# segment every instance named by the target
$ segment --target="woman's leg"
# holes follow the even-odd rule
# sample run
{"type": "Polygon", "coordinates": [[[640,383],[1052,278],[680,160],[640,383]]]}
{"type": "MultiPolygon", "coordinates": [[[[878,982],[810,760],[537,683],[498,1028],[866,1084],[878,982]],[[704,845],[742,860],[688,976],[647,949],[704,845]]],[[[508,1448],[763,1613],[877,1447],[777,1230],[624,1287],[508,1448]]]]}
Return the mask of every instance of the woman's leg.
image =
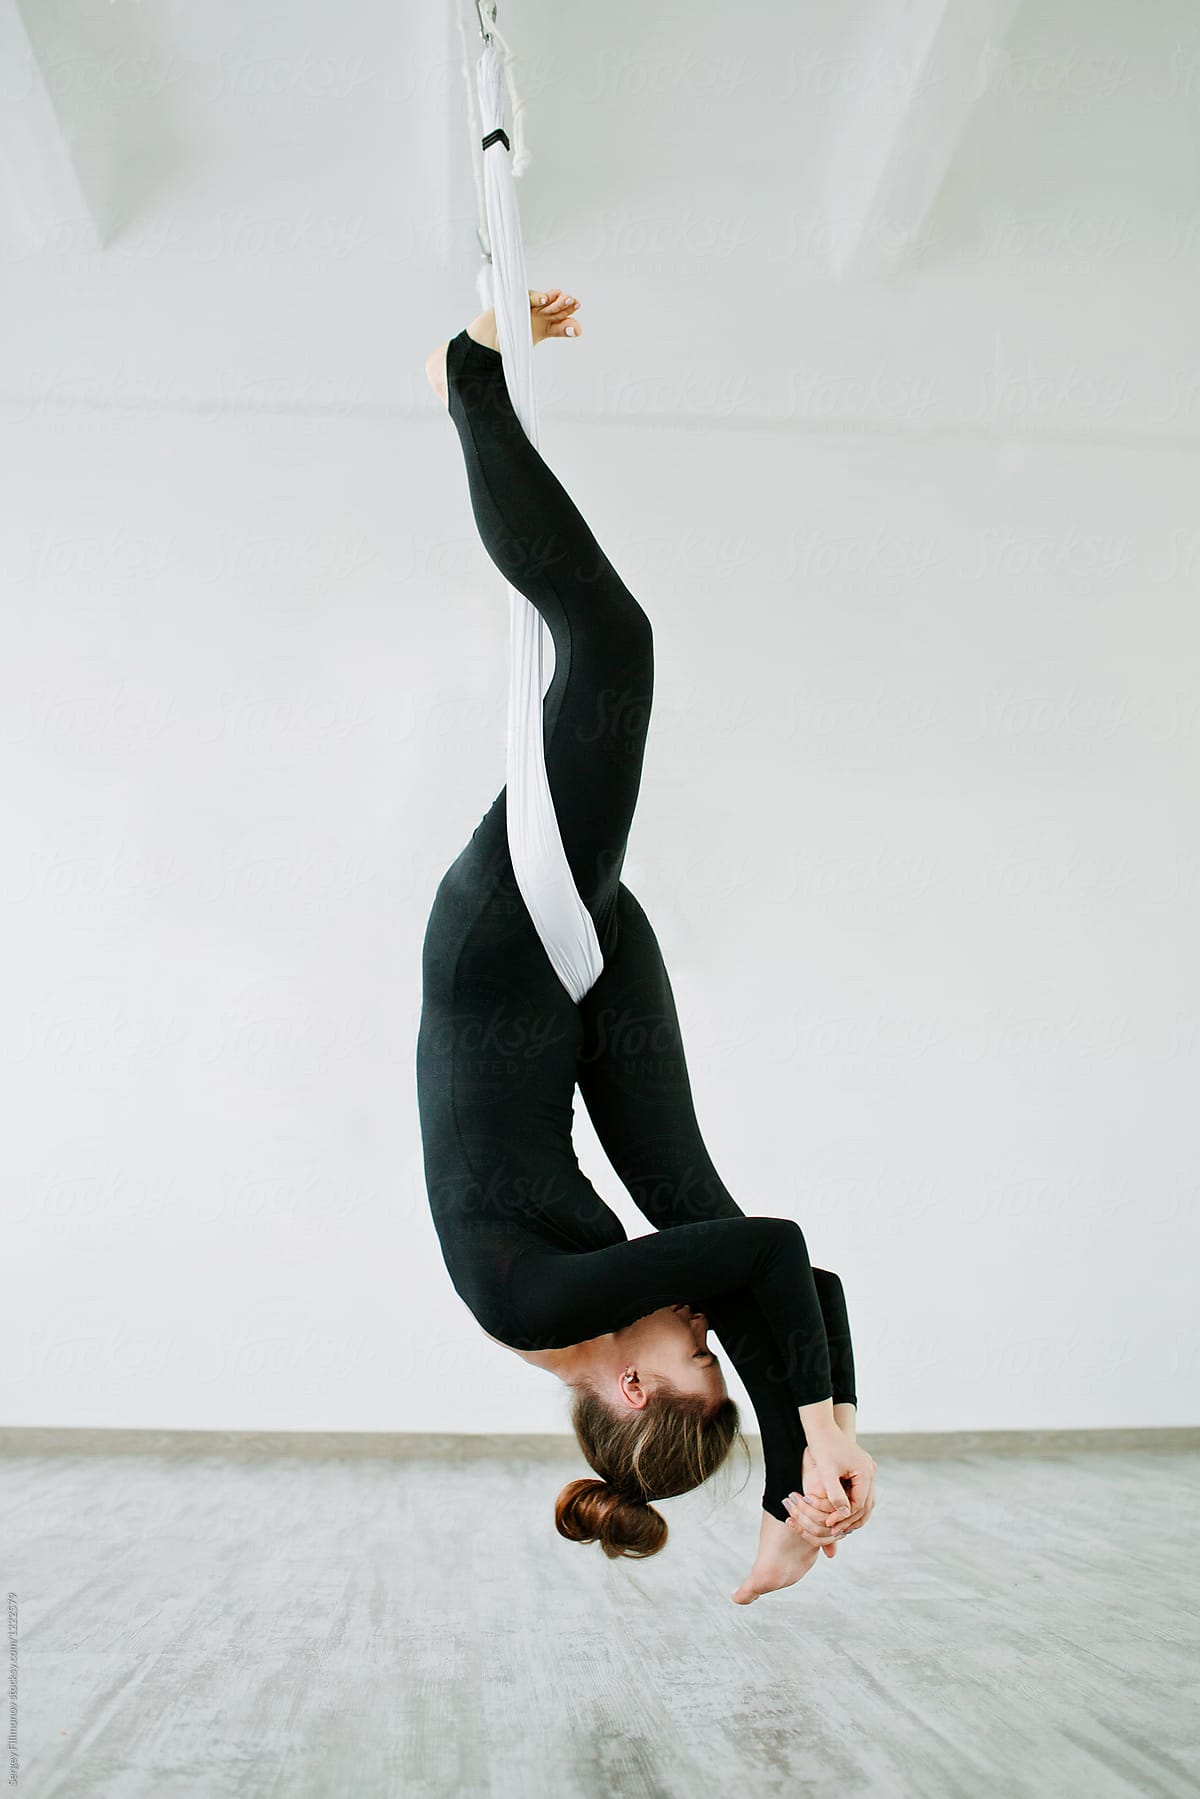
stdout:
{"type": "Polygon", "coordinates": [[[565,851],[579,894],[591,913],[605,956],[615,940],[616,894],[638,793],[653,692],[653,648],[650,621],[604,554],[579,510],[526,434],[509,400],[501,355],[463,331],[449,342],[445,360],[449,410],[461,442],[475,518],[484,547],[502,575],[534,605],[550,629],[555,651],[555,672],[543,706],[547,776],[565,851]]]}
{"type": "MultiPolygon", "coordinates": [[[[598,1138],[614,1170],[642,1214],[658,1229],[744,1215],[713,1163],[697,1120],[674,996],[656,934],[636,897],[621,883],[617,896],[619,930],[616,945],[600,976],[579,1005],[584,1036],[577,1057],[577,1081],[598,1138]]],[[[814,1266],[813,1273],[826,1329],[835,1403],[856,1404],[853,1350],[844,1292],[835,1272],[814,1266]]],[[[769,1346],[751,1307],[736,1309],[693,1294],[691,1304],[709,1314],[750,1389],[749,1377],[769,1346]]],[[[763,1210],[788,1212],[793,1195],[769,1195],[763,1210]]]]}

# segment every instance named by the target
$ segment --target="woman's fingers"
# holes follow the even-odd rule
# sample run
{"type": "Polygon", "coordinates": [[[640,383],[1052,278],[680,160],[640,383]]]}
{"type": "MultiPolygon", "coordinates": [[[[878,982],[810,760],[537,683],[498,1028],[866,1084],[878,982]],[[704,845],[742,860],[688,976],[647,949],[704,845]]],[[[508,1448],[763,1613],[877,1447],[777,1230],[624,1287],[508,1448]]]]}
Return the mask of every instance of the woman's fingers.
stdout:
{"type": "Polygon", "coordinates": [[[850,1493],[854,1511],[861,1514],[860,1522],[865,1522],[875,1502],[876,1463],[872,1460],[869,1469],[850,1475],[850,1493]]]}
{"type": "Polygon", "coordinates": [[[847,1478],[849,1482],[852,1501],[856,1500],[862,1495],[873,1489],[876,1469],[876,1464],[872,1460],[867,1467],[851,1471],[847,1478]]]}
{"type": "Polygon", "coordinates": [[[834,1540],[831,1528],[832,1513],[827,1502],[818,1502],[804,1496],[795,1494],[786,1496],[783,1502],[788,1513],[790,1528],[808,1540],[823,1545],[834,1540]]]}
{"type": "Polygon", "coordinates": [[[852,1530],[862,1527],[874,1506],[873,1484],[865,1500],[851,1506],[849,1513],[835,1510],[831,1502],[812,1495],[793,1494],[785,1497],[784,1504],[788,1514],[790,1528],[810,1542],[816,1543],[826,1552],[852,1530]]]}
{"type": "Polygon", "coordinates": [[[874,1510],[876,1462],[860,1450],[853,1466],[842,1473],[833,1462],[818,1463],[809,1446],[805,1453],[805,1484],[811,1491],[789,1494],[784,1501],[790,1529],[810,1543],[815,1543],[829,1557],[841,1538],[862,1527],[874,1510]]]}
{"type": "Polygon", "coordinates": [[[874,1490],[874,1470],[870,1473],[853,1473],[849,1479],[849,1506],[852,1518],[862,1518],[868,1502],[874,1490]]]}
{"type": "Polygon", "coordinates": [[[838,1533],[840,1537],[862,1528],[872,1515],[876,1502],[875,1475],[875,1463],[860,1484],[862,1490],[853,1493],[855,1503],[849,1519],[838,1533]]]}
{"type": "Polygon", "coordinates": [[[852,1509],[851,1503],[842,1485],[841,1472],[835,1462],[822,1463],[818,1461],[818,1478],[832,1506],[835,1516],[840,1515],[844,1518],[848,1518],[852,1509]]]}
{"type": "Polygon", "coordinates": [[[843,1440],[826,1442],[814,1455],[810,1484],[813,1490],[826,1492],[844,1524],[860,1522],[867,1501],[873,1489],[876,1463],[857,1442],[843,1440]]]}

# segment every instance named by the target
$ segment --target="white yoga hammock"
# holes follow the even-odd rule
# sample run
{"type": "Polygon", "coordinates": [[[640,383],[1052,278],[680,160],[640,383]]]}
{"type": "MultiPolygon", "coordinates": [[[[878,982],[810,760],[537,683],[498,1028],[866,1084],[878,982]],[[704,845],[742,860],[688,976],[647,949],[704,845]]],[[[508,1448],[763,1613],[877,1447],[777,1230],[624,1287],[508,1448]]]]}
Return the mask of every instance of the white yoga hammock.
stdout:
{"type": "MultiPolygon", "coordinates": [[[[510,674],[506,760],[508,843],[517,884],[555,973],[577,1004],[602,973],[603,959],[594,923],[576,888],[565,853],[546,775],[542,711],[544,693],[543,626],[538,611],[517,589],[510,587],[510,674]]],[[[475,69],[477,105],[472,101],[469,71],[467,84],[475,171],[481,206],[480,240],[485,259],[477,282],[483,309],[494,305],[505,381],[515,411],[530,441],[539,448],[528,285],[514,179],[531,160],[523,142],[521,105],[511,78],[511,53],[496,27],[494,3],[474,0],[484,44],[475,69]],[[506,85],[511,103],[512,148],[504,117],[506,85]]]]}

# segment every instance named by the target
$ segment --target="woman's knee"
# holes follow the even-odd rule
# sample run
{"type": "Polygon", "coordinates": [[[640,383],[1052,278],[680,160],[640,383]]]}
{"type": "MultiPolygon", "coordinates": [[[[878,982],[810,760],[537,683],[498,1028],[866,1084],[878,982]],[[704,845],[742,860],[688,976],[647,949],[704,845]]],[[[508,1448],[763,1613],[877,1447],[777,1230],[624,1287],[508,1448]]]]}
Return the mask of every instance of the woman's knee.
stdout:
{"type": "Polygon", "coordinates": [[[626,669],[640,678],[642,684],[649,686],[653,671],[653,631],[650,618],[637,601],[630,596],[627,604],[616,616],[610,645],[617,650],[626,669]]]}

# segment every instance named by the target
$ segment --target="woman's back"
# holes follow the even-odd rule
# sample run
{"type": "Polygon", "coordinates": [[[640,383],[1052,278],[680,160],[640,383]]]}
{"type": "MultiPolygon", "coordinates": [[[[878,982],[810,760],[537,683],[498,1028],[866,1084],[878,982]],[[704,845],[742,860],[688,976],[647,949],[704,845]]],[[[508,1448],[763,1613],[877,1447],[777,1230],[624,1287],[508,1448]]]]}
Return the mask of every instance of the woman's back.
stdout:
{"type": "Polygon", "coordinates": [[[417,1048],[417,1090],[428,1197],[446,1266],[456,1290],[489,1333],[514,1346],[526,1347],[507,1300],[511,1263],[523,1249],[547,1247],[573,1251],[600,1248],[626,1240],[623,1227],[580,1170],[572,1139],[577,1059],[583,1036],[581,1015],[548,962],[516,883],[508,852],[503,790],[439,885],[426,930],[422,961],[422,1006],[417,1048]]]}

